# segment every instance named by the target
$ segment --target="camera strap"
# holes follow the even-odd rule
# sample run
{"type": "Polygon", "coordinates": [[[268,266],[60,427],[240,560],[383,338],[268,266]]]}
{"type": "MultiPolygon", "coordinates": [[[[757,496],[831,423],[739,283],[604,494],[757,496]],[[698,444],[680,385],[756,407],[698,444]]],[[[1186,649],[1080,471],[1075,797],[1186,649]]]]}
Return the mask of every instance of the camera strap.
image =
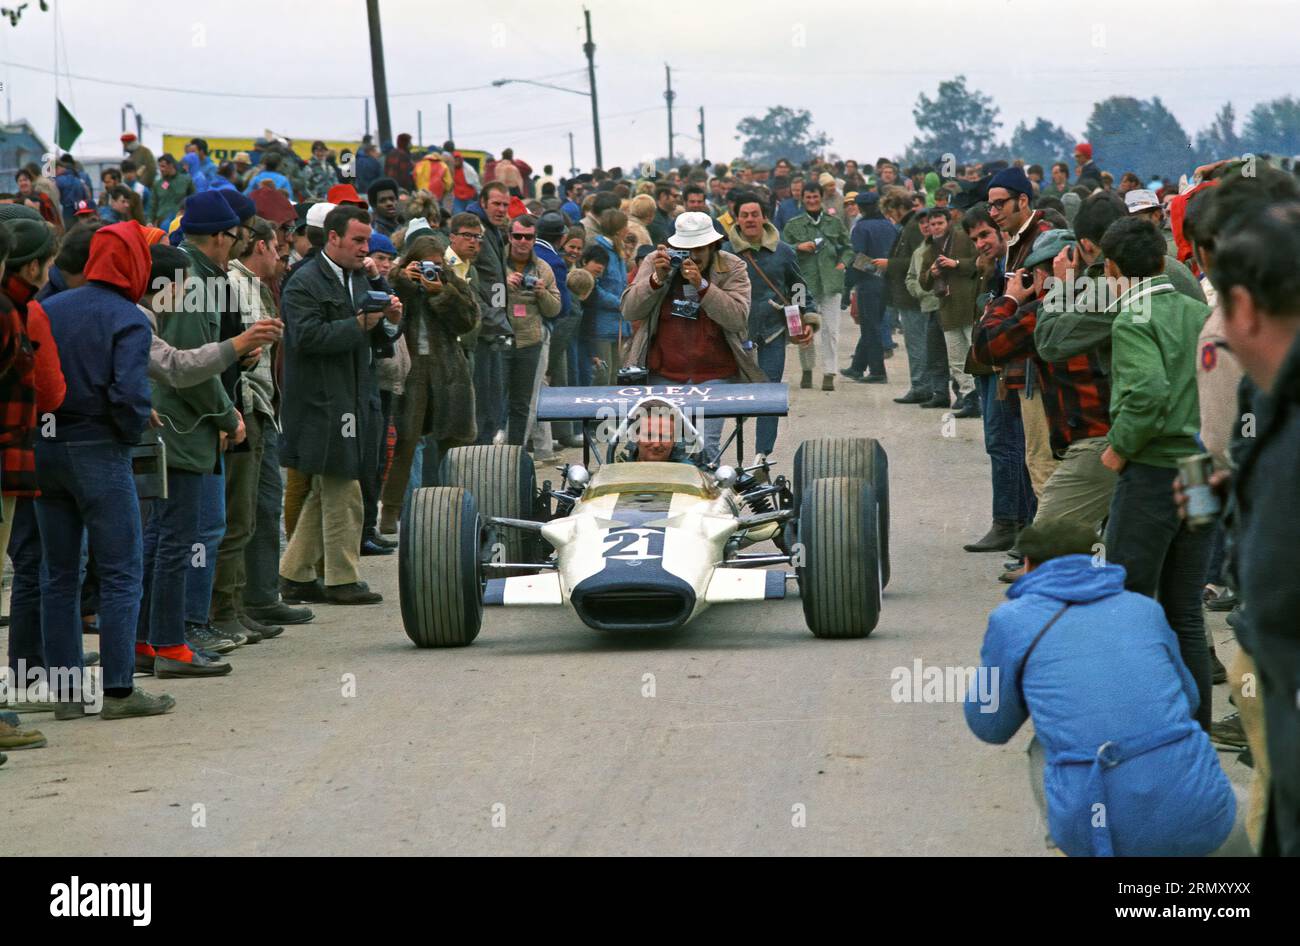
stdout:
{"type": "Polygon", "coordinates": [[[783,307],[790,304],[783,293],[776,287],[758,264],[752,250],[745,250],[741,254],[744,259],[752,265],[766,285],[781,302],[783,307]]]}

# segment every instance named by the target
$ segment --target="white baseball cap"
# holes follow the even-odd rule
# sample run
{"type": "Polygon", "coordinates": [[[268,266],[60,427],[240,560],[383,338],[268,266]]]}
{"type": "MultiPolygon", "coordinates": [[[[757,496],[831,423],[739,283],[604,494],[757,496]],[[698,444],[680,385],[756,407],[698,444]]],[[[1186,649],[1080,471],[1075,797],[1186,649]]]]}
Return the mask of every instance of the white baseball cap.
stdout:
{"type": "Polygon", "coordinates": [[[671,247],[682,249],[689,249],[705,246],[725,238],[714,228],[712,219],[706,212],[695,212],[684,212],[678,215],[675,221],[675,233],[666,240],[671,247]]]}
{"type": "Polygon", "coordinates": [[[306,217],[306,222],[307,226],[323,229],[326,217],[337,205],[332,203],[324,202],[319,202],[311,206],[308,210],[306,217]]]}
{"type": "Polygon", "coordinates": [[[1125,203],[1130,214],[1153,209],[1161,209],[1161,204],[1154,192],[1148,189],[1135,189],[1128,191],[1125,195],[1125,203]]]}

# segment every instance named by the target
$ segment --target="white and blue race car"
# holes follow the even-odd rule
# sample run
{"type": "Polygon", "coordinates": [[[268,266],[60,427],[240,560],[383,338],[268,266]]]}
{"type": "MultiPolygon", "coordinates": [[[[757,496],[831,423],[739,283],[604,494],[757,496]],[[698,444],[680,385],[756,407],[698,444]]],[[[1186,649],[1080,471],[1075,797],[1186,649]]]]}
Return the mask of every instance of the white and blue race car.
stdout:
{"type": "Polygon", "coordinates": [[[678,629],[713,604],[784,598],[788,579],[797,581],[807,625],[818,638],[854,638],[867,636],[877,623],[888,572],[888,481],[886,453],[870,438],[836,438],[806,441],[796,451],[792,479],[772,475],[768,460],[736,468],[706,457],[697,428],[708,418],[734,417],[738,462],[743,453],[743,417],[786,415],[788,394],[785,384],[543,388],[538,419],[582,422],[585,462],[562,467],[559,489],[547,481],[538,489],[532,460],[520,446],[476,446],[449,450],[440,469],[438,486],[416,490],[402,515],[399,552],[400,601],[406,634],[420,648],[471,644],[480,630],[485,606],[548,606],[565,610],[588,627],[605,632],[678,629]],[[670,461],[636,460],[637,429],[653,411],[671,412],[683,446],[670,461]],[[767,540],[776,544],[773,552],[744,551],[767,540]],[[593,450],[605,461],[591,471],[593,450]]]}

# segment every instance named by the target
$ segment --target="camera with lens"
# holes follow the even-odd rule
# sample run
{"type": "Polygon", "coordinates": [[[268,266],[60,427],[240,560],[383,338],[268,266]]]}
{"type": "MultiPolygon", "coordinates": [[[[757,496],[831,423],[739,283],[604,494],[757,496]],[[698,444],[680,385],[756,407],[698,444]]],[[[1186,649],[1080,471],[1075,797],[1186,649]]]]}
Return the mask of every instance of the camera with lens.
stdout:
{"type": "Polygon", "coordinates": [[[670,266],[673,271],[679,270],[683,262],[691,257],[690,250],[672,249],[667,250],[670,261],[670,266]]]}
{"type": "Polygon", "coordinates": [[[541,278],[534,274],[524,274],[522,277],[522,286],[524,289],[531,290],[537,289],[542,283],[541,278]]]}
{"type": "Polygon", "coordinates": [[[387,309],[390,303],[390,297],[388,293],[381,291],[372,290],[367,292],[366,297],[362,303],[361,307],[361,311],[365,313],[373,313],[382,312],[387,309]]]}
{"type": "Polygon", "coordinates": [[[671,300],[670,314],[676,317],[694,320],[698,318],[701,306],[698,301],[683,298],[671,300]]]}
{"type": "Polygon", "coordinates": [[[648,372],[646,368],[642,366],[630,365],[620,367],[616,374],[617,382],[620,386],[635,385],[640,385],[645,384],[648,378],[648,372]]]}
{"type": "Polygon", "coordinates": [[[420,273],[426,279],[432,281],[437,281],[441,279],[442,275],[442,268],[436,261],[424,261],[420,263],[420,273]]]}

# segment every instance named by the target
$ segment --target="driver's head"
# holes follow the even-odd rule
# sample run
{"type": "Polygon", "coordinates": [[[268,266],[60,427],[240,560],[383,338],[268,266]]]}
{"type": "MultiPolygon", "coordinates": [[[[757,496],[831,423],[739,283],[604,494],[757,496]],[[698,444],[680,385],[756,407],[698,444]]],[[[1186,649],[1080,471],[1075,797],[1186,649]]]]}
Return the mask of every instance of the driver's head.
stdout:
{"type": "Polygon", "coordinates": [[[676,444],[674,416],[670,411],[661,409],[651,409],[638,422],[635,442],[637,449],[636,456],[639,461],[663,462],[669,460],[676,444]]]}

